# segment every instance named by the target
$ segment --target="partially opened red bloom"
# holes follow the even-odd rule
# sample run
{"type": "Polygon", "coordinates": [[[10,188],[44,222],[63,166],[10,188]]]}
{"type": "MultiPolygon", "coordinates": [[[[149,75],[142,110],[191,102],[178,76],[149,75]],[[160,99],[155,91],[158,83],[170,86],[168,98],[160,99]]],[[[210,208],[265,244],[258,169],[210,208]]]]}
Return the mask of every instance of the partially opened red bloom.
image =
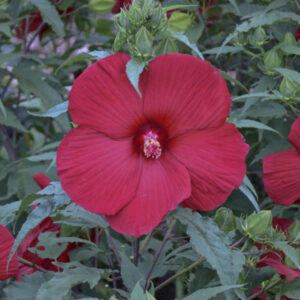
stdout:
{"type": "Polygon", "coordinates": [[[300,38],[300,27],[298,27],[295,33],[295,39],[298,41],[300,38]]]}
{"type": "Polygon", "coordinates": [[[132,0],[117,0],[115,5],[112,10],[112,13],[116,14],[120,12],[121,10],[121,8],[128,9],[132,2],[132,0]]]}
{"type": "Polygon", "coordinates": [[[14,239],[10,232],[2,225],[0,223],[0,281],[5,280],[11,277],[16,275],[18,267],[18,262],[16,254],[13,256],[7,268],[7,264],[10,252],[14,243],[14,239]]]}
{"type": "MultiPolygon", "coordinates": [[[[265,253],[260,257],[261,261],[255,267],[261,267],[270,266],[274,268],[280,274],[282,279],[286,278],[287,283],[288,282],[296,278],[300,278],[300,271],[296,269],[293,269],[285,265],[284,260],[285,262],[285,255],[282,251],[276,250],[272,250],[274,251],[265,253]]],[[[282,231],[286,236],[288,240],[288,229],[294,222],[289,219],[279,218],[275,217],[272,222],[273,227],[278,231],[282,231]]],[[[258,243],[254,243],[258,249],[262,249],[262,245],[258,243]]],[[[261,296],[257,298],[262,300],[267,299],[265,295],[261,295],[261,296]]],[[[254,293],[260,290],[260,286],[251,292],[254,293]]],[[[284,296],[282,299],[291,299],[284,296]]]]}
{"type": "Polygon", "coordinates": [[[139,79],[142,100],[126,76],[126,64],[130,58],[127,54],[119,53],[98,61],[85,70],[76,80],[70,94],[69,110],[74,122],[79,125],[66,135],[59,147],[57,157],[58,175],[64,189],[73,201],[92,212],[106,215],[109,223],[118,232],[135,236],[139,236],[150,231],[159,224],[168,211],[175,209],[179,203],[197,210],[211,210],[221,205],[233,190],[241,184],[246,171],[245,160],[248,149],[235,125],[225,122],[230,110],[231,100],[226,84],[219,71],[214,68],[206,61],[185,54],[166,54],[158,57],[149,64],[148,71],[144,71],[139,79]]]}
{"type": "Polygon", "coordinates": [[[295,147],[295,149],[291,149],[281,152],[268,155],[264,158],[263,165],[263,178],[265,189],[267,193],[273,201],[279,204],[288,206],[297,201],[300,200],[300,115],[292,126],[288,139],[291,144],[295,147]]]}

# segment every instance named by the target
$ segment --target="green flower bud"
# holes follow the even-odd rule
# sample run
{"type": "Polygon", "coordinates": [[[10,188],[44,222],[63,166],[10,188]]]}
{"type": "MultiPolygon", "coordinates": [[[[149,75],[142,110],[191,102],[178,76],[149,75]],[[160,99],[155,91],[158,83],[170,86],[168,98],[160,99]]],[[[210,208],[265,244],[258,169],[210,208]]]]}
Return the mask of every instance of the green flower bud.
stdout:
{"type": "Polygon", "coordinates": [[[178,51],[177,45],[176,44],[173,39],[167,38],[166,38],[162,40],[158,46],[158,48],[156,50],[156,55],[159,55],[157,56],[167,53],[177,53],[178,51]]]}
{"type": "Polygon", "coordinates": [[[272,68],[280,67],[282,60],[282,58],[279,52],[275,48],[266,52],[264,56],[264,65],[269,69],[274,69],[272,68]]]}
{"type": "Polygon", "coordinates": [[[295,82],[289,78],[288,77],[284,77],[281,82],[280,85],[279,89],[281,93],[282,94],[287,97],[291,97],[295,96],[296,92],[297,92],[297,88],[295,82]]]}
{"type": "Polygon", "coordinates": [[[245,219],[245,223],[242,226],[243,229],[249,236],[254,237],[258,235],[260,235],[266,232],[272,225],[272,215],[271,211],[263,210],[259,213],[261,214],[253,213],[245,219]]]}
{"type": "Polygon", "coordinates": [[[110,12],[115,5],[116,4],[116,0],[90,0],[89,5],[90,10],[99,14],[106,14],[110,12]]]}
{"type": "Polygon", "coordinates": [[[213,221],[217,224],[219,228],[225,232],[229,232],[235,230],[236,228],[236,222],[235,217],[233,213],[230,209],[223,207],[222,207],[218,209],[215,215],[213,221]]]}
{"type": "Polygon", "coordinates": [[[146,56],[151,56],[152,47],[153,41],[153,37],[147,29],[143,26],[142,26],[136,34],[135,37],[135,41],[137,50],[143,55],[146,56]]]}
{"type": "Polygon", "coordinates": [[[242,32],[238,32],[233,41],[235,45],[239,46],[243,46],[247,45],[247,36],[246,34],[242,32]]]}
{"type": "Polygon", "coordinates": [[[189,14],[177,11],[176,11],[172,13],[169,19],[169,29],[174,32],[183,32],[191,25],[192,21],[192,19],[190,15],[189,14]]]}
{"type": "Polygon", "coordinates": [[[297,46],[297,42],[294,36],[291,32],[287,32],[284,36],[282,42],[282,43],[286,44],[290,46],[297,46]]]}
{"type": "Polygon", "coordinates": [[[260,26],[261,27],[256,28],[255,32],[249,37],[249,42],[250,42],[252,46],[257,47],[261,46],[266,42],[267,38],[265,30],[260,26]]]}
{"type": "Polygon", "coordinates": [[[291,226],[290,225],[288,229],[289,235],[289,240],[293,243],[300,243],[300,223],[297,219],[291,226]]]}
{"type": "Polygon", "coordinates": [[[122,48],[123,46],[126,42],[126,40],[124,36],[121,32],[118,32],[115,39],[113,44],[112,49],[115,52],[119,52],[122,48]]]}

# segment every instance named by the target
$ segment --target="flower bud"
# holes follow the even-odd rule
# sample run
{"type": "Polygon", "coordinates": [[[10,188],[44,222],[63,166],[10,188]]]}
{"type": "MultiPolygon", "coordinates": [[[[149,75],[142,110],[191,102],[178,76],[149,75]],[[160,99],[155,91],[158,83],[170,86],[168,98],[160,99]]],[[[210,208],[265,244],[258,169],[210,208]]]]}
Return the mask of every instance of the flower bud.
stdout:
{"type": "Polygon", "coordinates": [[[284,36],[282,42],[283,43],[290,46],[297,46],[297,42],[294,36],[291,32],[287,32],[284,36]]]}
{"type": "Polygon", "coordinates": [[[282,60],[280,53],[275,48],[266,52],[264,56],[264,64],[268,69],[272,69],[278,67],[280,67],[282,60]]]}
{"type": "Polygon", "coordinates": [[[115,5],[116,4],[116,0],[90,0],[89,5],[90,10],[99,14],[106,14],[110,12],[115,5]]]}
{"type": "Polygon", "coordinates": [[[279,91],[280,89],[281,94],[287,97],[291,97],[295,96],[296,92],[297,92],[297,88],[295,82],[289,78],[285,76],[282,80],[280,84],[279,91]]]}
{"type": "Polygon", "coordinates": [[[255,47],[259,47],[263,45],[266,42],[267,38],[265,30],[260,26],[261,27],[256,28],[256,29],[253,34],[249,37],[249,41],[251,45],[255,47]]]}
{"type": "Polygon", "coordinates": [[[236,222],[235,217],[233,213],[230,209],[223,207],[222,207],[218,209],[214,217],[214,221],[222,231],[227,232],[228,232],[232,231],[236,229],[236,222]]]}
{"type": "Polygon", "coordinates": [[[138,51],[144,56],[151,56],[152,45],[153,43],[153,38],[149,31],[143,26],[142,26],[136,34],[135,37],[135,44],[138,51]]]}
{"type": "Polygon", "coordinates": [[[183,32],[191,25],[192,21],[192,19],[190,15],[189,14],[177,11],[176,11],[172,13],[169,19],[169,25],[168,27],[171,31],[176,32],[183,32]]]}
{"type": "Polygon", "coordinates": [[[158,56],[167,53],[177,53],[178,51],[177,45],[176,44],[173,39],[167,38],[166,38],[162,40],[158,46],[158,48],[156,50],[156,55],[158,56]]]}
{"type": "Polygon", "coordinates": [[[242,225],[243,230],[250,236],[254,237],[258,235],[260,235],[266,232],[272,225],[272,215],[271,211],[263,210],[259,213],[261,214],[253,213],[245,219],[245,221],[244,225],[242,225]]]}
{"type": "Polygon", "coordinates": [[[247,36],[246,34],[242,32],[238,32],[234,39],[234,44],[238,46],[244,46],[246,45],[248,41],[247,40],[247,36]]]}

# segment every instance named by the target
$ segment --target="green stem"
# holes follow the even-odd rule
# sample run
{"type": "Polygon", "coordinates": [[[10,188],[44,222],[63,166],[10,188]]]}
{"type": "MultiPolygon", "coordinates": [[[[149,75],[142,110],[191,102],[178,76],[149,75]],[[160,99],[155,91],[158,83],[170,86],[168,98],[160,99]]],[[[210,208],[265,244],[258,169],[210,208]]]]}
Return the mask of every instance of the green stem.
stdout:
{"type": "Polygon", "coordinates": [[[197,261],[185,268],[180,271],[165,281],[163,282],[155,288],[155,292],[156,292],[164,287],[170,283],[183,274],[191,270],[200,264],[205,261],[205,258],[201,257],[201,258],[197,260],[197,261]]]}

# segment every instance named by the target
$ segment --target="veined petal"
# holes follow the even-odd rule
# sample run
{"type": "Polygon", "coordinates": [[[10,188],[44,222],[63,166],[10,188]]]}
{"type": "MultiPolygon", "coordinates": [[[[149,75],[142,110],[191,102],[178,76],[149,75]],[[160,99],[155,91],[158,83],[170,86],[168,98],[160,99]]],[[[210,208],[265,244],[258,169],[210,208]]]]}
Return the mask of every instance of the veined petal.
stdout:
{"type": "Polygon", "coordinates": [[[270,198],[275,202],[279,204],[288,206],[300,199],[300,154],[294,149],[290,149],[285,151],[268,155],[264,158],[263,165],[263,180],[265,189],[270,198]]]}
{"type": "Polygon", "coordinates": [[[288,138],[289,142],[295,147],[299,154],[300,156],[300,115],[293,124],[288,138]]]}
{"type": "Polygon", "coordinates": [[[133,145],[132,139],[120,140],[114,140],[94,130],[80,126],[70,131],[65,137],[58,148],[57,157],[57,164],[58,174],[63,188],[73,201],[84,208],[94,213],[111,215],[116,213],[133,199],[137,188],[141,169],[141,159],[135,151],[133,145]]]}
{"type": "Polygon", "coordinates": [[[246,170],[245,158],[248,152],[249,146],[244,142],[240,133],[233,124],[227,123],[219,128],[195,131],[185,133],[173,139],[169,145],[171,153],[183,164],[186,166],[191,176],[192,184],[192,191],[191,198],[183,202],[183,206],[204,211],[211,210],[223,204],[234,188],[239,187],[243,180],[246,170]]]}
{"type": "Polygon", "coordinates": [[[120,138],[132,136],[139,124],[144,124],[145,120],[142,111],[142,101],[139,97],[135,89],[127,78],[126,71],[126,63],[130,58],[127,54],[119,53],[100,60],[88,67],[75,81],[70,93],[69,109],[73,122],[80,125],[86,125],[113,138],[120,138]]]}
{"type": "Polygon", "coordinates": [[[142,172],[140,181],[135,198],[117,214],[112,216],[108,216],[107,219],[113,229],[121,233],[138,237],[149,232],[160,223],[166,214],[170,211],[175,209],[179,203],[186,199],[190,196],[191,188],[190,177],[185,167],[180,164],[166,152],[157,160],[144,159],[142,172]]]}
{"type": "Polygon", "coordinates": [[[219,71],[211,66],[208,62],[189,55],[179,54],[165,54],[154,59],[149,65],[149,71],[142,74],[140,82],[140,88],[142,92],[144,101],[144,111],[147,118],[167,129],[170,137],[189,129],[201,129],[221,126],[225,121],[230,111],[231,99],[226,84],[219,71]]]}
{"type": "Polygon", "coordinates": [[[10,233],[4,226],[0,224],[0,281],[5,280],[11,277],[16,275],[17,271],[18,265],[17,255],[16,254],[12,257],[7,270],[7,264],[10,252],[14,243],[14,239],[12,235],[10,233]]]}

